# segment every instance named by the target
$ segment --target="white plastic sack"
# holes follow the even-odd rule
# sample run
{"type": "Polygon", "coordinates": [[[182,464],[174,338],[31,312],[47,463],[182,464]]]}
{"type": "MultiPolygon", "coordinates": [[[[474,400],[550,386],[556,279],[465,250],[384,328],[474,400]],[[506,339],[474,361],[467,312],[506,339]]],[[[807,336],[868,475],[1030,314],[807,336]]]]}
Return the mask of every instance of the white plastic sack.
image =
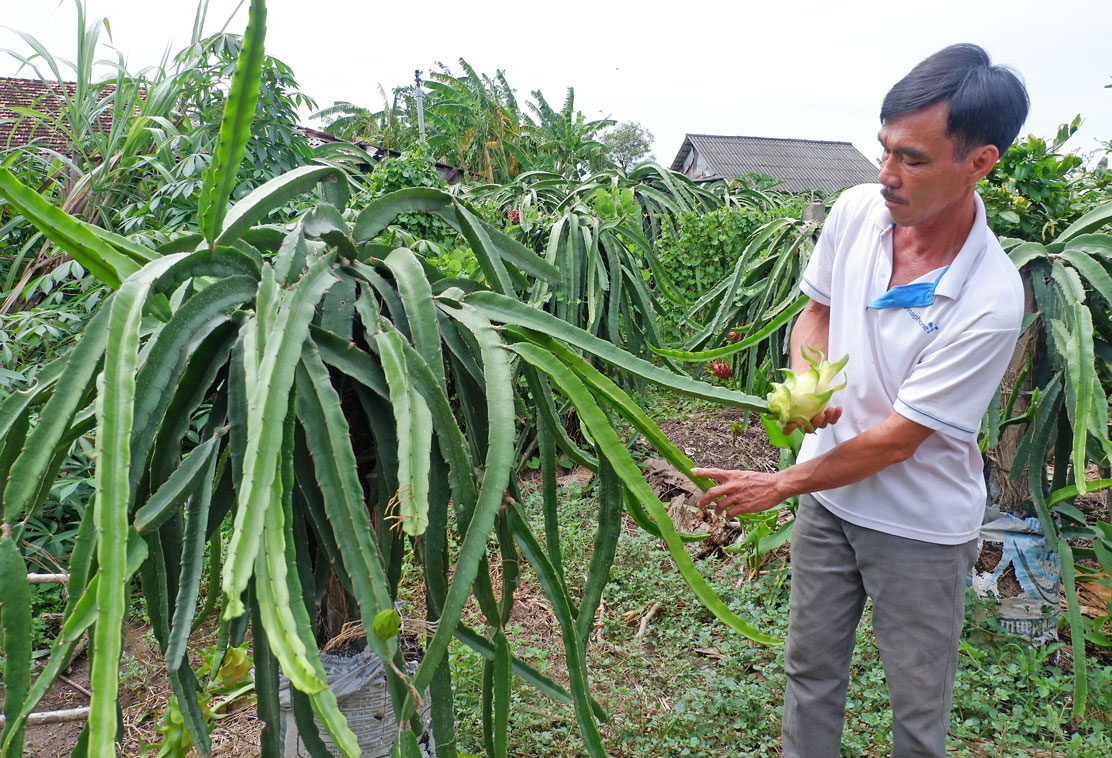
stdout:
{"type": "Polygon", "coordinates": [[[981,548],[986,543],[997,543],[1002,554],[999,563],[989,571],[972,571],[972,586],[980,597],[992,597],[998,600],[997,618],[1003,630],[1022,637],[1035,644],[1057,641],[1061,571],[1059,558],[1046,539],[1038,518],[1021,518],[993,507],[988,508],[979,541],[981,548]],[[1010,567],[1019,586],[1019,591],[1000,592],[1000,581],[1010,567]]]}
{"type": "MultiPolygon", "coordinates": [[[[346,718],[349,726],[358,739],[361,755],[365,758],[389,758],[397,727],[382,661],[368,649],[352,655],[319,654],[327,676],[327,680],[337,699],[339,708],[346,718]]],[[[299,737],[292,708],[289,682],[283,675],[280,679],[279,702],[282,710],[281,725],[281,738],[284,758],[309,758],[309,753],[299,737]]],[[[426,692],[420,714],[427,731],[421,742],[422,754],[431,758],[434,754],[430,728],[430,702],[426,692]]],[[[323,726],[316,720],[321,739],[335,757],[340,755],[323,726]]],[[[406,662],[406,673],[411,676],[416,672],[417,662],[406,662]]]]}

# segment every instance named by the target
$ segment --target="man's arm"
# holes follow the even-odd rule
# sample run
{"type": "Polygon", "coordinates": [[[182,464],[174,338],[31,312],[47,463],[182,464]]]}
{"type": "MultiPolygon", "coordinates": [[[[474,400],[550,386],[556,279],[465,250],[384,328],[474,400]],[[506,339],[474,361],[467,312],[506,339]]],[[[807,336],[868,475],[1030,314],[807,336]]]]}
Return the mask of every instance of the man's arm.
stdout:
{"type": "Polygon", "coordinates": [[[838,445],[823,455],[774,473],[747,471],[730,471],[718,469],[693,469],[693,473],[720,482],[702,495],[698,505],[703,507],[717,500],[715,509],[732,517],[742,513],[766,510],[795,495],[840,487],[866,478],[893,464],[908,459],[933,430],[907,419],[893,411],[882,423],[838,445]]]}
{"type": "Polygon", "coordinates": [[[805,345],[812,349],[821,350],[824,354],[828,354],[829,334],[830,308],[814,300],[809,300],[807,304],[796,320],[790,335],[790,364],[793,371],[797,373],[811,368],[801,354],[801,348],[805,345]]]}

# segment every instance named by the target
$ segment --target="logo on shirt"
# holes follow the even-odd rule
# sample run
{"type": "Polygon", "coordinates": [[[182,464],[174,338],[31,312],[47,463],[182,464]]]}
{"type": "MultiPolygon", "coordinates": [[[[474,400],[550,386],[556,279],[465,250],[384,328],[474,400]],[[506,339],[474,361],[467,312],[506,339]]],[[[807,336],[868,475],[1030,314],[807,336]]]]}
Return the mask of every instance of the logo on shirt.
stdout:
{"type": "Polygon", "coordinates": [[[939,330],[939,327],[935,325],[933,321],[924,322],[920,316],[909,307],[905,307],[904,310],[923,331],[928,334],[939,330]]]}

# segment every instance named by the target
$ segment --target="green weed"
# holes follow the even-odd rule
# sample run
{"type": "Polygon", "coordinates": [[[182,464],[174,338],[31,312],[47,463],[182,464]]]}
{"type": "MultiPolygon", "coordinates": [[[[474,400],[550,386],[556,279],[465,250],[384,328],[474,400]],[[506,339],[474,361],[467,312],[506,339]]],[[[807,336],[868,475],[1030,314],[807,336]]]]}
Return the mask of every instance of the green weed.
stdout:
{"type": "MultiPolygon", "coordinates": [[[[631,528],[623,530],[588,655],[592,692],[611,717],[601,730],[610,756],[781,756],[779,732],[784,684],[782,648],[758,646],[722,628],[690,594],[665,551],[651,536],[631,528]],[[638,637],[642,621],[656,603],[661,604],[638,637]]],[[[1033,649],[970,625],[961,644],[951,727],[950,754],[967,757],[1045,755],[1091,758],[1112,754],[1112,738],[1106,716],[1112,706],[1112,667],[1090,667],[1090,716],[1082,726],[1069,723],[1072,692],[1071,675],[1053,662],[1060,646],[1033,649]]],[[[868,608],[860,625],[847,698],[847,720],[842,755],[881,758],[891,751],[891,719],[883,673],[868,608]]],[[[765,632],[782,638],[786,633],[790,567],[779,562],[747,584],[738,582],[744,570],[741,557],[701,561],[700,570],[729,604],[765,632]]],[[[510,724],[511,756],[585,756],[571,707],[550,700],[515,680],[510,724]]],[[[506,630],[516,654],[559,682],[566,683],[556,623],[544,620],[544,595],[526,567],[519,596],[522,620],[506,630]]],[[[590,555],[595,495],[591,486],[562,489],[561,532],[567,551],[564,558],[569,585],[578,592],[590,555]]],[[[481,657],[458,644],[452,653],[460,750],[481,754],[481,657]]],[[[527,498],[533,529],[544,532],[538,505],[527,498]]]]}

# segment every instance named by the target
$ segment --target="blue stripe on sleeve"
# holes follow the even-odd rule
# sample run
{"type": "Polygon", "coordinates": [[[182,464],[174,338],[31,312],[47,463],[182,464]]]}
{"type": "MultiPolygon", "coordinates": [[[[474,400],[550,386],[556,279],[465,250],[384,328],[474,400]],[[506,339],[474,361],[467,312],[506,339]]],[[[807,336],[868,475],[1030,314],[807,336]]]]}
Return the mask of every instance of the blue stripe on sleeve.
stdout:
{"type": "Polygon", "coordinates": [[[817,287],[814,283],[804,276],[802,277],[802,281],[806,284],[817,293],[828,300],[832,299],[830,293],[824,292],[821,288],[817,287]]]}
{"type": "Polygon", "coordinates": [[[946,421],[922,410],[914,406],[897,396],[897,401],[903,404],[912,410],[937,422],[967,434],[974,434],[978,430],[967,429],[946,421]]]}

